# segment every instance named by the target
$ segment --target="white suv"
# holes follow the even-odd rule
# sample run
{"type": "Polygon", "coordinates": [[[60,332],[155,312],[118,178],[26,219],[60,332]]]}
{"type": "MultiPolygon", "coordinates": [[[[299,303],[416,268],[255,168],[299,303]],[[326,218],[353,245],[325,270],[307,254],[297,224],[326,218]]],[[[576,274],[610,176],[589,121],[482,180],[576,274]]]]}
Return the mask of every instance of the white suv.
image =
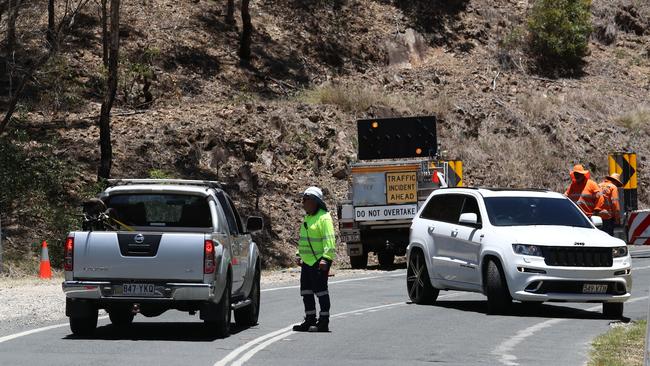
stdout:
{"type": "Polygon", "coordinates": [[[536,190],[450,188],[434,191],[422,206],[413,220],[408,248],[407,287],[410,299],[418,304],[435,302],[440,290],[452,289],[484,293],[488,299],[489,313],[505,313],[513,299],[526,303],[541,303],[546,301],[567,302],[602,302],[604,316],[620,319],[623,313],[623,302],[629,299],[631,286],[631,259],[625,243],[597,229],[603,221],[595,215],[590,221],[574,203],[559,193],[536,190]]]}

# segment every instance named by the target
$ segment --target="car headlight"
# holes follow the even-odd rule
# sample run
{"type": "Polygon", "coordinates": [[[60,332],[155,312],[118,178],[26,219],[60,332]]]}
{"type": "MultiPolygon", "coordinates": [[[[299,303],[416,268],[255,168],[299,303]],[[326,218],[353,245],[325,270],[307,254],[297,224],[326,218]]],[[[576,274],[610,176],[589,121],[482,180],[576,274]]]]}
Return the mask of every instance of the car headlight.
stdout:
{"type": "Polygon", "coordinates": [[[514,252],[521,255],[536,256],[543,257],[543,255],[541,247],[536,245],[520,244],[512,244],[514,252]]]}
{"type": "Polygon", "coordinates": [[[623,247],[616,247],[612,248],[612,254],[614,258],[623,257],[627,256],[628,254],[628,248],[625,246],[621,246],[623,247]]]}

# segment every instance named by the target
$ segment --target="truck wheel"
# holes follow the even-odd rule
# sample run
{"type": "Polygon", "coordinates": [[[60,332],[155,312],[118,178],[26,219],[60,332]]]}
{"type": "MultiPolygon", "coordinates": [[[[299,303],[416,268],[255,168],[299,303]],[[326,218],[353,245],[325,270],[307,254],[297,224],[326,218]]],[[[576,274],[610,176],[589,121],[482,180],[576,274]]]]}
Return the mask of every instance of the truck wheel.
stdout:
{"type": "Polygon", "coordinates": [[[430,280],[424,257],[421,251],[415,250],[411,253],[407,268],[407,291],[412,302],[418,304],[433,304],[436,300],[440,291],[433,287],[430,280]]]}
{"type": "Polygon", "coordinates": [[[604,316],[609,319],[621,319],[623,316],[624,307],[624,303],[603,303],[603,308],[602,306],[604,316]]]}
{"type": "Polygon", "coordinates": [[[365,253],[359,256],[350,256],[350,260],[351,268],[354,269],[364,269],[367,267],[368,257],[368,253],[365,253]]]}
{"type": "Polygon", "coordinates": [[[228,277],[226,286],[218,304],[211,304],[210,307],[214,313],[214,318],[211,317],[205,321],[206,326],[219,338],[224,338],[228,336],[230,332],[231,312],[231,279],[228,277]]]}
{"type": "Polygon", "coordinates": [[[98,311],[99,310],[95,309],[90,311],[90,315],[85,316],[81,317],[72,316],[69,318],[69,322],[70,328],[73,334],[77,336],[89,336],[93,334],[96,328],[98,319],[98,311]]]}
{"type": "Polygon", "coordinates": [[[385,267],[391,266],[394,264],[395,254],[391,251],[382,251],[378,253],[378,259],[380,266],[385,267]]]}
{"type": "Polygon", "coordinates": [[[260,272],[259,268],[256,268],[255,275],[251,291],[248,298],[251,300],[251,304],[242,308],[234,310],[235,323],[239,326],[253,326],[258,324],[260,305],[260,272]]]}
{"type": "Polygon", "coordinates": [[[110,320],[113,325],[118,327],[123,326],[127,326],[132,324],[135,315],[130,309],[126,308],[120,308],[116,309],[108,310],[110,320]]]}
{"type": "Polygon", "coordinates": [[[487,266],[486,289],[486,293],[488,300],[488,312],[491,314],[501,314],[506,313],[512,303],[512,299],[510,295],[504,275],[500,267],[496,262],[491,260],[489,261],[487,266]]]}

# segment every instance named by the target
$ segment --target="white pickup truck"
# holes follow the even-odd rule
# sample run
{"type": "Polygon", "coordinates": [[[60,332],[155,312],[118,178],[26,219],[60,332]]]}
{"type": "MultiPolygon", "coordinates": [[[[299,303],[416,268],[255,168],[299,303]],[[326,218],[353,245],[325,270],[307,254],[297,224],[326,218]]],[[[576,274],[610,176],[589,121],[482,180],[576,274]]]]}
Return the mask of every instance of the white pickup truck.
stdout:
{"type": "Polygon", "coordinates": [[[192,313],[200,312],[200,317],[215,335],[225,337],[230,333],[231,310],[234,310],[235,320],[240,325],[256,325],[258,320],[260,297],[260,258],[257,246],[252,240],[250,233],[262,229],[263,223],[261,217],[249,217],[244,226],[232,201],[216,182],[179,180],[135,179],[109,181],[111,186],[101,193],[99,198],[84,208],[84,231],[69,232],[65,243],[64,254],[66,312],[74,335],[91,335],[96,328],[99,309],[106,309],[114,326],[129,326],[137,313],[150,317],[158,316],[171,308],[192,313]]]}

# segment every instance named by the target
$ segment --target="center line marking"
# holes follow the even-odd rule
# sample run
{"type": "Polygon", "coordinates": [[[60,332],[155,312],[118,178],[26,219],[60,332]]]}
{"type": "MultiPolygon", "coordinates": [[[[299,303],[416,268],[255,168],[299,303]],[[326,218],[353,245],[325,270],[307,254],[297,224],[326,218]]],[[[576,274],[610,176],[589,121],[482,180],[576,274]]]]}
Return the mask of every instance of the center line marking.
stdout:
{"type": "MultiPolygon", "coordinates": [[[[364,277],[333,281],[329,282],[330,285],[335,284],[360,281],[375,279],[387,278],[404,276],[407,273],[404,271],[399,272],[401,273],[387,275],[375,276],[364,277]]],[[[261,292],[266,292],[282,290],[289,289],[296,289],[300,287],[299,285],[292,285],[290,286],[278,287],[274,288],[262,289],[261,292]]]]}
{"type": "MultiPolygon", "coordinates": [[[[292,326],[289,326],[251,340],[251,341],[235,349],[225,357],[213,365],[216,366],[226,366],[230,361],[232,366],[240,366],[252,358],[257,353],[272,344],[283,339],[292,334],[297,333],[292,330],[292,326]],[[243,353],[242,357],[237,357],[243,353]]],[[[409,303],[403,302],[389,304],[376,306],[362,309],[358,309],[332,315],[331,318],[340,318],[350,314],[357,315],[362,315],[367,312],[375,312],[382,309],[391,308],[407,305],[409,303]]],[[[451,293],[453,294],[444,295],[437,297],[440,299],[444,298],[457,297],[465,293],[451,293]]]]}

